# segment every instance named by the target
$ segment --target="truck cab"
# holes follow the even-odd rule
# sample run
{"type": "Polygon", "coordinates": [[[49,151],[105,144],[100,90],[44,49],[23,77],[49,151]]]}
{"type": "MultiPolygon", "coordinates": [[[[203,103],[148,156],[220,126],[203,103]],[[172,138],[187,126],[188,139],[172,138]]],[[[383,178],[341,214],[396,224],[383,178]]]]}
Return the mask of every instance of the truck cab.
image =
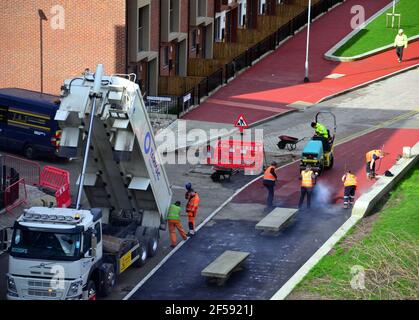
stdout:
{"type": "Polygon", "coordinates": [[[35,207],[29,209],[15,222],[10,249],[9,271],[7,281],[9,299],[95,299],[96,295],[103,296],[109,295],[119,275],[131,266],[140,267],[144,265],[147,257],[155,256],[158,248],[159,230],[165,230],[167,212],[171,202],[172,190],[155,142],[153,132],[139,87],[135,81],[135,75],[102,75],[103,66],[99,64],[95,74],[86,69],[83,76],[65,80],[61,90],[59,108],[54,116],[62,131],[59,144],[59,155],[65,157],[84,155],[82,174],[78,177],[79,191],[75,209],[35,207]],[[82,190],[88,202],[81,203],[82,190]]]}
{"type": "Polygon", "coordinates": [[[93,214],[88,210],[81,210],[57,208],[33,207],[20,216],[14,224],[9,253],[9,272],[7,276],[7,299],[81,299],[83,295],[88,295],[87,289],[88,281],[95,266],[101,263],[103,253],[101,237],[101,215],[100,210],[93,214]]]}

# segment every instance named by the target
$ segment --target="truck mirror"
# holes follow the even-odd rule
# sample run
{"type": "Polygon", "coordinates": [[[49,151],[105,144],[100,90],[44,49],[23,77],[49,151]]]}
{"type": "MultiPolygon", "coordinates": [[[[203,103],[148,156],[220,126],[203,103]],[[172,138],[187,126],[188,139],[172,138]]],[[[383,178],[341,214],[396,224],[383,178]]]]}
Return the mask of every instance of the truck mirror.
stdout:
{"type": "Polygon", "coordinates": [[[0,230],[0,251],[5,251],[7,250],[9,246],[8,239],[8,229],[6,228],[0,230]]]}
{"type": "Polygon", "coordinates": [[[96,255],[97,242],[97,238],[95,234],[93,233],[92,232],[91,245],[91,249],[92,247],[91,253],[92,251],[92,256],[95,257],[96,255]]]}

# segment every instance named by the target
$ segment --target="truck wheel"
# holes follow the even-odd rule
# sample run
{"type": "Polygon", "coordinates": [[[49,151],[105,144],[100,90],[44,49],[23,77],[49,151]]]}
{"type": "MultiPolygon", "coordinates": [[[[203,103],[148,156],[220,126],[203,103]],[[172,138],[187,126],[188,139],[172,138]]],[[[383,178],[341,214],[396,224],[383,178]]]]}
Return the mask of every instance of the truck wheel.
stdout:
{"type": "Polygon", "coordinates": [[[139,257],[133,264],[134,267],[141,267],[145,265],[147,257],[147,246],[143,243],[145,242],[140,242],[139,247],[136,251],[139,257]]]}
{"type": "Polygon", "coordinates": [[[89,280],[87,287],[87,300],[96,300],[96,289],[95,282],[93,280],[89,280]]]}
{"type": "Polygon", "coordinates": [[[146,231],[147,240],[148,252],[148,256],[151,257],[155,256],[157,252],[158,246],[159,236],[159,232],[157,228],[147,228],[146,231]]]}
{"type": "Polygon", "coordinates": [[[116,276],[114,266],[111,264],[107,263],[102,266],[102,270],[100,272],[101,283],[98,292],[99,296],[104,297],[106,297],[111,294],[111,293],[116,281],[116,276]]]}
{"type": "Polygon", "coordinates": [[[35,149],[30,145],[26,145],[23,150],[23,152],[24,156],[28,159],[33,159],[35,156],[35,149]]]}

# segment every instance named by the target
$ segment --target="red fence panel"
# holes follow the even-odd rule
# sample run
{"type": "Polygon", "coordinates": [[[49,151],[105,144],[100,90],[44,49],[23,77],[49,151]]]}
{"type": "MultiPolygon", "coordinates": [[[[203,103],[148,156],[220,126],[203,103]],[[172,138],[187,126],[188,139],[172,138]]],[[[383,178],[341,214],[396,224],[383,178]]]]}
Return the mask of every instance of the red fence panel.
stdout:
{"type": "Polygon", "coordinates": [[[208,153],[207,164],[209,164],[227,168],[240,169],[252,169],[263,163],[263,142],[247,141],[235,140],[229,139],[231,140],[219,140],[214,150],[208,149],[208,153]]]}
{"type": "Polygon", "coordinates": [[[70,182],[69,172],[65,170],[50,166],[45,166],[41,173],[40,178],[40,185],[47,188],[51,189],[55,191],[55,196],[57,204],[57,207],[68,207],[71,205],[70,182]]]}
{"type": "Polygon", "coordinates": [[[20,178],[25,179],[26,184],[37,186],[39,186],[40,181],[40,171],[41,173],[40,165],[36,162],[21,158],[8,155],[3,155],[1,158],[2,165],[11,168],[15,169],[19,174],[20,178]]]}
{"type": "Polygon", "coordinates": [[[70,184],[69,173],[68,171],[60,169],[55,167],[49,166],[45,166],[40,175],[40,185],[43,187],[49,188],[54,190],[58,190],[62,187],[67,184],[70,184]]]}
{"type": "Polygon", "coordinates": [[[10,212],[15,208],[27,202],[27,192],[26,188],[25,179],[22,178],[9,186],[5,189],[4,194],[4,204],[7,212],[10,212]]]}

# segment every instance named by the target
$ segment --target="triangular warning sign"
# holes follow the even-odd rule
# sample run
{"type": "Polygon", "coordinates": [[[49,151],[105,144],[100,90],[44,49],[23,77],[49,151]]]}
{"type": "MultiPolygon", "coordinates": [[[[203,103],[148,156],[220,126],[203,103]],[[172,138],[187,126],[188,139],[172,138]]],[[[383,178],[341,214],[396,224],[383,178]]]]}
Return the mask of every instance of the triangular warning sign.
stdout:
{"type": "Polygon", "coordinates": [[[246,121],[243,116],[244,115],[240,115],[237,120],[235,126],[236,127],[248,127],[248,125],[246,121]]]}

